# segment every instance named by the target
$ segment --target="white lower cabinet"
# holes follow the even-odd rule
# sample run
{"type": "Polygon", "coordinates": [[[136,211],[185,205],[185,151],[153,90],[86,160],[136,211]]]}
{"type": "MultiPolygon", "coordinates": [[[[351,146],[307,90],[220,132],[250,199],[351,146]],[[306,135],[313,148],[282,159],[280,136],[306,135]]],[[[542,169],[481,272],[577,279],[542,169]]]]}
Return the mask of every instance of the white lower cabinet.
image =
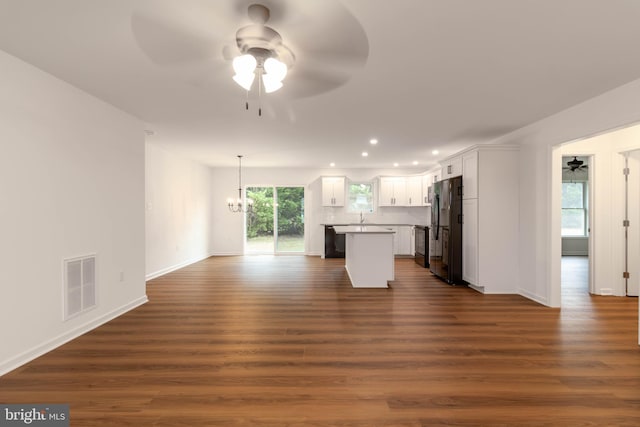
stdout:
{"type": "Polygon", "coordinates": [[[412,234],[413,230],[413,226],[405,226],[399,225],[401,226],[383,226],[396,232],[393,235],[393,239],[394,255],[414,255],[415,250],[411,248],[414,244],[414,239],[412,234]]]}
{"type": "Polygon", "coordinates": [[[414,227],[408,226],[399,226],[397,234],[398,238],[398,242],[397,255],[412,255],[411,247],[412,237],[412,228],[414,227]]]}

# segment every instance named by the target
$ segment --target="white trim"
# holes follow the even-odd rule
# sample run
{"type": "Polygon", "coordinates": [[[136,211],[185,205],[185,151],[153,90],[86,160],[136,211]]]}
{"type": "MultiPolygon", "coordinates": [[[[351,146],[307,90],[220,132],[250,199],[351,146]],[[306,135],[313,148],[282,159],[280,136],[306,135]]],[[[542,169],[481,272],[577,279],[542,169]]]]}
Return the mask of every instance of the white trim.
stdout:
{"type": "Polygon", "coordinates": [[[546,280],[548,300],[548,305],[552,307],[561,307],[561,249],[562,244],[561,227],[561,205],[562,193],[561,189],[562,177],[562,151],[559,146],[551,146],[547,148],[547,157],[551,170],[549,174],[550,178],[547,182],[547,224],[549,224],[547,239],[547,244],[548,250],[546,256],[546,262],[548,269],[546,272],[546,280]]]}
{"type": "Polygon", "coordinates": [[[187,266],[203,260],[215,255],[211,254],[200,257],[191,259],[165,268],[152,273],[150,273],[145,276],[145,280],[148,281],[164,275],[187,266]]]}
{"type": "Polygon", "coordinates": [[[588,256],[588,251],[563,251],[562,254],[562,256],[588,256]]]}
{"type": "Polygon", "coordinates": [[[547,299],[545,298],[523,289],[518,289],[518,294],[526,298],[533,300],[533,301],[546,306],[549,306],[547,299]]]}
{"type": "Polygon", "coordinates": [[[137,299],[88,322],[34,347],[6,361],[0,363],[0,376],[1,376],[21,366],[70,341],[96,328],[147,302],[149,298],[145,295],[137,299]]]}
{"type": "Polygon", "coordinates": [[[485,293],[484,288],[484,286],[480,286],[470,283],[468,283],[468,287],[478,292],[483,294],[485,293]]]}
{"type": "Polygon", "coordinates": [[[212,256],[240,256],[244,255],[243,252],[215,252],[210,255],[212,256]]]}
{"type": "MultiPolygon", "coordinates": [[[[442,163],[454,159],[463,155],[469,152],[477,150],[480,151],[490,151],[494,150],[501,151],[509,150],[514,151],[519,151],[521,147],[517,144],[475,144],[440,160],[439,163],[442,163]]],[[[440,168],[433,168],[436,170],[440,170],[440,168]]],[[[425,172],[429,174],[429,171],[425,172]]]]}

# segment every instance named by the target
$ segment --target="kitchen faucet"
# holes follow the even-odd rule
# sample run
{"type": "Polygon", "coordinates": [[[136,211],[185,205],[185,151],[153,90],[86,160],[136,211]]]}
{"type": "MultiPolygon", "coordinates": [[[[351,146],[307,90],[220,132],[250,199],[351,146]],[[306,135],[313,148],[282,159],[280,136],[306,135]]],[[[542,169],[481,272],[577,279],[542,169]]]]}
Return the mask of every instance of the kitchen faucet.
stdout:
{"type": "Polygon", "coordinates": [[[365,219],[363,215],[363,213],[361,210],[360,215],[360,224],[363,224],[365,219]]]}

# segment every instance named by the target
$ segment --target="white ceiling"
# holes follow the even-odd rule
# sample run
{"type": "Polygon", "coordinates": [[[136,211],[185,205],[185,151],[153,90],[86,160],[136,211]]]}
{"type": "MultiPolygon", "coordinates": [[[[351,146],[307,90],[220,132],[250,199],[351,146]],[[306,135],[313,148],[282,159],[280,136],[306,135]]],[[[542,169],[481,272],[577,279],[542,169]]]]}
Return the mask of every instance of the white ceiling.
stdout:
{"type": "Polygon", "coordinates": [[[248,112],[244,107],[246,93],[233,82],[230,62],[222,57],[222,48],[233,41],[236,29],[249,23],[245,11],[249,0],[0,0],[0,48],[140,118],[154,134],[149,140],[212,166],[236,166],[236,154],[244,154],[243,166],[290,167],[326,167],[333,161],[340,167],[389,167],[395,161],[405,168],[417,159],[422,170],[465,146],[486,142],[640,77],[640,55],[636,54],[640,31],[640,1],[634,0],[264,0],[272,10],[271,24],[296,53],[296,62],[281,91],[263,97],[263,117],[258,117],[254,99],[248,112]],[[333,79],[328,83],[307,85],[312,72],[333,79]],[[370,137],[380,141],[376,147],[368,146],[370,137]],[[369,151],[369,158],[360,157],[363,150],[369,151]]]}

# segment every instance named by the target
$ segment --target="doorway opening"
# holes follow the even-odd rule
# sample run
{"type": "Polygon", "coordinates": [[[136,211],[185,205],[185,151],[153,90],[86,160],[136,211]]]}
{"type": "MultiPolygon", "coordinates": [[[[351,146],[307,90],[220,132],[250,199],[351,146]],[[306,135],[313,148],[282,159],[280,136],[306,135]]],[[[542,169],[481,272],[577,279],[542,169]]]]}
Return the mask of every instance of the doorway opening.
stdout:
{"type": "Polygon", "coordinates": [[[640,258],[640,217],[640,149],[634,149],[629,151],[621,152],[625,160],[624,220],[624,243],[625,247],[624,256],[624,271],[626,274],[624,278],[624,293],[628,296],[638,297],[640,294],[640,263],[637,262],[640,258]]]}
{"type": "Polygon", "coordinates": [[[253,200],[253,210],[246,213],[245,222],[245,254],[303,254],[305,250],[304,221],[304,187],[300,186],[279,187],[271,186],[247,187],[246,192],[247,197],[253,200]]]}
{"type": "Polygon", "coordinates": [[[629,161],[631,172],[628,177],[630,182],[630,193],[629,206],[639,211],[638,191],[640,184],[640,167],[631,153],[640,148],[640,125],[636,124],[630,126],[591,136],[581,140],[564,143],[553,147],[551,151],[551,186],[550,191],[551,221],[549,247],[548,293],[549,297],[548,306],[559,307],[563,306],[562,265],[562,198],[563,168],[568,163],[562,158],[569,156],[579,161],[581,156],[588,158],[588,203],[587,207],[589,211],[588,258],[589,293],[595,295],[625,296],[630,294],[625,288],[635,289],[636,282],[634,276],[640,276],[640,272],[634,272],[634,266],[639,265],[640,248],[637,235],[639,229],[634,229],[634,220],[640,224],[640,215],[629,211],[630,224],[628,228],[629,238],[628,257],[625,256],[625,177],[625,158],[629,161]],[[623,278],[627,273],[631,280],[623,278]],[[629,260],[625,267],[625,258],[629,260]],[[631,185],[635,185],[635,191],[631,185]]]}
{"type": "Polygon", "coordinates": [[[592,293],[590,270],[590,228],[592,211],[590,207],[592,186],[590,182],[590,167],[593,163],[590,156],[572,156],[562,155],[561,226],[561,257],[561,276],[562,298],[567,302],[572,301],[574,297],[592,293]]]}

